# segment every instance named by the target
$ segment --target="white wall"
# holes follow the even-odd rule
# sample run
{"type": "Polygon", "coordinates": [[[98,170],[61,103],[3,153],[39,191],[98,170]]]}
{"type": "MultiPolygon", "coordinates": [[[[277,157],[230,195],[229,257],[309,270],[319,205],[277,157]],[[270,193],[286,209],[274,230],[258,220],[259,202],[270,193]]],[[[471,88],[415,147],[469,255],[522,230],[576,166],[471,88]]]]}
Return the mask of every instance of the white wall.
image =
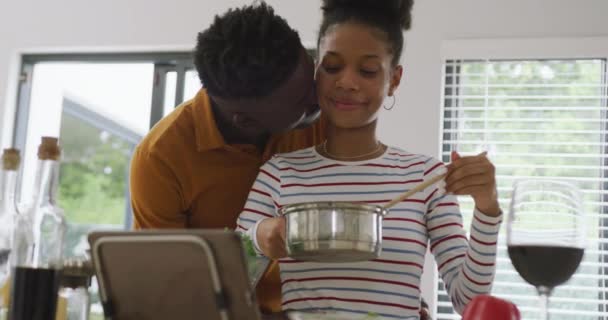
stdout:
{"type": "MultiPolygon", "coordinates": [[[[383,117],[380,132],[385,141],[407,148],[412,151],[436,154],[438,149],[440,89],[441,80],[440,47],[442,39],[475,38],[593,36],[608,35],[608,23],[604,15],[608,10],[608,0],[417,0],[414,13],[414,29],[409,33],[404,59],[406,69],[403,85],[397,93],[397,107],[383,117]]],[[[197,31],[208,25],[214,15],[230,7],[252,2],[244,0],[178,0],[170,1],[122,0],[90,1],[64,0],[51,1],[22,0],[3,2],[0,8],[0,124],[0,146],[9,144],[15,101],[17,72],[19,63],[17,58],[20,51],[35,51],[51,49],[68,52],[72,48],[132,49],[142,47],[191,48],[197,31]]],[[[319,20],[319,0],[294,1],[284,0],[268,0],[299,32],[305,42],[314,44],[319,20]]]]}
{"type": "MultiPolygon", "coordinates": [[[[440,54],[441,41],[445,39],[476,38],[553,37],[608,36],[608,0],[417,0],[414,12],[414,27],[407,37],[407,45],[404,58],[405,68],[404,82],[397,94],[397,104],[394,110],[385,112],[379,129],[383,140],[415,152],[437,155],[439,149],[441,65],[440,54]]],[[[189,48],[193,46],[196,33],[209,24],[214,14],[233,6],[251,2],[243,0],[176,0],[170,1],[148,0],[111,0],[99,1],[59,0],[53,1],[16,0],[2,3],[0,9],[0,101],[1,145],[7,147],[12,124],[19,51],[24,50],[35,52],[42,48],[69,52],[73,48],[132,49],[138,47],[169,47],[189,48]]],[[[320,0],[267,0],[270,4],[296,28],[305,42],[314,44],[320,18],[319,10],[320,0]]]]}

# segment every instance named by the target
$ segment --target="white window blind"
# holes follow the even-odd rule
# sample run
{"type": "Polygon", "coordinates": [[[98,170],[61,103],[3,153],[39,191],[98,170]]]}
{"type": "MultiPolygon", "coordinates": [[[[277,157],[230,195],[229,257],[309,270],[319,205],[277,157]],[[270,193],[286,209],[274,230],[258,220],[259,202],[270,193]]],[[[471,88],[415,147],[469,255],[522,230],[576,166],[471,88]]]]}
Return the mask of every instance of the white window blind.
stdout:
{"type": "MultiPolygon", "coordinates": [[[[608,139],[607,66],[606,59],[573,59],[569,60],[446,60],[444,64],[444,80],[442,158],[447,164],[452,149],[469,156],[486,149],[497,170],[498,191],[502,208],[507,212],[514,179],[529,177],[546,177],[566,179],[580,187],[584,195],[587,227],[587,246],[582,263],[570,281],[556,289],[550,299],[549,309],[551,320],[608,320],[608,139]]],[[[538,319],[538,299],[535,289],[521,278],[512,266],[506,250],[506,222],[500,235],[497,262],[497,271],[492,294],[512,301],[518,305],[524,319],[538,319]]],[[[440,280],[437,313],[437,319],[459,319],[453,309],[440,280]]],[[[473,204],[471,198],[461,197],[460,201],[465,220],[465,227],[469,228],[473,204]]]]}

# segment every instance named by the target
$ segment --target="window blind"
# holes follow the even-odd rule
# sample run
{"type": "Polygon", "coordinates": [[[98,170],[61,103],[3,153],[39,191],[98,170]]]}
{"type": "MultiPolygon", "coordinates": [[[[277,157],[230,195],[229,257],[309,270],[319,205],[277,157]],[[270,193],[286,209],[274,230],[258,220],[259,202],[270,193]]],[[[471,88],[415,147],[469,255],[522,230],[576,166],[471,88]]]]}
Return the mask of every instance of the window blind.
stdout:
{"type": "MultiPolygon", "coordinates": [[[[587,246],[583,260],[576,273],[569,281],[554,290],[549,303],[551,320],[608,320],[608,139],[607,66],[606,59],[566,59],[562,60],[445,60],[444,67],[442,149],[442,161],[450,162],[450,152],[455,149],[465,156],[487,151],[496,168],[500,204],[507,214],[513,183],[517,178],[540,177],[564,179],[578,186],[582,191],[585,203],[587,246]]],[[[525,319],[538,319],[538,299],[535,289],[521,278],[512,266],[506,250],[506,218],[498,241],[497,271],[492,294],[515,302],[525,319]]],[[[455,312],[440,280],[437,313],[437,319],[461,319],[455,312]]],[[[460,201],[466,228],[470,226],[473,203],[471,197],[460,197],[460,201]]]]}

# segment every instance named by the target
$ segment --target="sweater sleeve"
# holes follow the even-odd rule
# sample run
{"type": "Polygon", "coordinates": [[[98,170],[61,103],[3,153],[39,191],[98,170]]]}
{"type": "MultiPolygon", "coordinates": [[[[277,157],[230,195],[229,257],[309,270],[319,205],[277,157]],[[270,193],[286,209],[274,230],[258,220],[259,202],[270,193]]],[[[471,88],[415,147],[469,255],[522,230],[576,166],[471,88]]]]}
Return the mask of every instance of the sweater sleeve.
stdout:
{"type": "Polygon", "coordinates": [[[254,248],[260,256],[262,253],[257,243],[257,239],[256,235],[257,227],[261,221],[269,218],[278,217],[278,211],[279,207],[278,200],[280,197],[280,170],[278,165],[277,156],[262,166],[258,175],[250,191],[244,208],[238,218],[236,231],[248,235],[254,244],[254,248]]]}
{"type": "MultiPolygon", "coordinates": [[[[469,240],[463,227],[463,220],[456,197],[452,195],[446,195],[439,187],[430,187],[427,205],[426,225],[430,240],[430,249],[436,260],[439,272],[444,282],[454,308],[458,313],[462,313],[466,304],[476,296],[490,293],[495,272],[497,241],[502,216],[494,217],[487,216],[477,210],[474,210],[469,240]]],[[[437,170],[442,170],[443,164],[432,158],[428,163],[425,172],[425,179],[432,177],[437,170]]]]}

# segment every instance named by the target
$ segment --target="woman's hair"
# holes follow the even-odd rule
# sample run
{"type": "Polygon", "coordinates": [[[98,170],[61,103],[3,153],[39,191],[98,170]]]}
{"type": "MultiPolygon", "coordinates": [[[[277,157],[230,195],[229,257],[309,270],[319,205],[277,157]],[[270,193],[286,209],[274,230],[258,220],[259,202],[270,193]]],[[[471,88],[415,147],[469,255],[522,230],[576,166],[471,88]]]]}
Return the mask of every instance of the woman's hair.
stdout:
{"type": "Polygon", "coordinates": [[[392,65],[398,65],[403,49],[404,41],[403,32],[409,30],[411,26],[411,12],[413,4],[413,0],[323,0],[322,5],[323,17],[318,37],[317,48],[329,29],[329,28],[335,25],[347,22],[353,22],[362,24],[376,28],[385,33],[393,55],[392,65]]]}
{"type": "Polygon", "coordinates": [[[209,28],[198,34],[197,45],[194,54],[194,62],[200,79],[204,86],[211,95],[227,98],[250,98],[266,96],[289,78],[296,69],[302,49],[301,41],[297,32],[289,26],[283,18],[275,14],[273,9],[264,3],[229,10],[221,16],[216,16],[214,21],[209,28]]]}

